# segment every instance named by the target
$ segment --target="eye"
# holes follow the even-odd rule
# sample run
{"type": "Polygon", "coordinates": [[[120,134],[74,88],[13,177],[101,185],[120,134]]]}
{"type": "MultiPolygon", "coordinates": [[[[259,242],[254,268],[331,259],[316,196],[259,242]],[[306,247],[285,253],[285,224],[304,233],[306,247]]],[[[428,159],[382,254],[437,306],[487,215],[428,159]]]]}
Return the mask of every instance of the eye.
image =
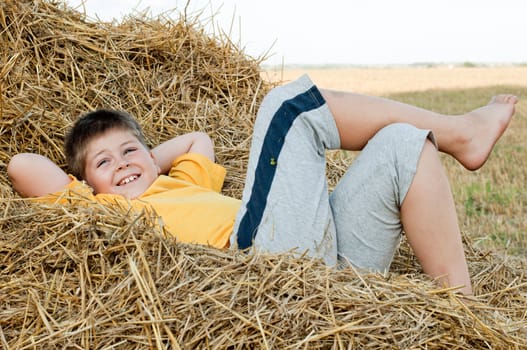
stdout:
{"type": "Polygon", "coordinates": [[[96,168],[99,168],[108,162],[108,160],[106,159],[102,159],[96,163],[96,168]]]}
{"type": "Polygon", "coordinates": [[[130,148],[126,148],[124,152],[124,154],[127,154],[135,151],[138,149],[135,147],[128,147],[130,148]]]}

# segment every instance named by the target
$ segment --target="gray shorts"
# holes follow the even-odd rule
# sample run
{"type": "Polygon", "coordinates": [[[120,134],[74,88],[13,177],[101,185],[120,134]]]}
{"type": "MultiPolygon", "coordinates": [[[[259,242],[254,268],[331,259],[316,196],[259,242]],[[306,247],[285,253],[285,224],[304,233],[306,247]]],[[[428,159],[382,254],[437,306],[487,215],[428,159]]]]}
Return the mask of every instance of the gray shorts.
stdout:
{"type": "Polygon", "coordinates": [[[380,271],[388,269],[400,240],[402,229],[400,218],[400,207],[413,179],[425,140],[429,137],[433,140],[431,133],[406,124],[394,124],[384,128],[373,137],[354,161],[330,195],[327,184],[325,150],[340,148],[340,138],[333,116],[319,91],[306,75],[294,82],[275,88],[264,98],[260,107],[254,129],[245,187],[230,246],[241,248],[252,247],[258,251],[277,253],[293,250],[323,259],[327,264],[335,265],[338,260],[350,262],[357,267],[380,271]]]}

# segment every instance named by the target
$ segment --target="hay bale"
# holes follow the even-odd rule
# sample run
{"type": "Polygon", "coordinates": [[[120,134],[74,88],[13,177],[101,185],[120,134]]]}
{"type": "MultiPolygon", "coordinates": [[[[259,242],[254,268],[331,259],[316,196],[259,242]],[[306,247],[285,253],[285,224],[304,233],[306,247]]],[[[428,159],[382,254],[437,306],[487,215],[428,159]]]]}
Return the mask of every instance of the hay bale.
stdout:
{"type": "Polygon", "coordinates": [[[139,119],[152,145],[186,131],[201,130],[210,134],[216,143],[219,158],[229,171],[226,193],[237,197],[241,190],[255,109],[270,85],[261,79],[257,60],[247,57],[225,38],[210,38],[200,28],[198,21],[143,18],[128,18],[122,23],[94,23],[57,2],[38,0],[8,0],[0,3],[1,66],[0,71],[0,158],[3,168],[1,176],[0,261],[0,342],[5,349],[98,348],[373,348],[526,349],[527,283],[525,259],[513,260],[475,249],[466,241],[468,260],[477,297],[462,300],[450,289],[440,289],[423,275],[407,244],[402,245],[389,275],[359,274],[351,268],[335,272],[318,261],[290,255],[258,256],[177,243],[159,232],[154,218],[102,206],[85,207],[34,205],[18,198],[11,189],[4,169],[11,155],[23,151],[40,152],[63,165],[62,141],[65,131],[77,116],[96,107],[127,109],[139,119]]]}
{"type": "Polygon", "coordinates": [[[226,188],[228,194],[239,195],[242,186],[251,130],[257,104],[270,85],[260,78],[259,61],[246,56],[230,42],[207,36],[195,21],[187,18],[177,21],[161,17],[156,19],[130,17],[119,24],[87,21],[81,14],[66,8],[58,2],[38,1],[2,1],[0,12],[2,49],[1,90],[1,160],[5,163],[11,154],[24,151],[41,153],[60,164],[64,163],[62,144],[64,133],[79,115],[97,108],[111,108],[127,110],[139,120],[152,146],[181,133],[198,130],[208,132],[216,143],[218,159],[227,167],[231,175],[226,188]]]}
{"type": "Polygon", "coordinates": [[[525,264],[514,265],[481,253],[470,255],[471,268],[476,274],[476,287],[482,294],[468,305],[449,290],[441,290],[417,272],[417,265],[403,258],[396,262],[396,271],[388,275],[359,275],[351,269],[334,272],[319,261],[294,257],[289,255],[259,256],[176,243],[158,233],[151,219],[141,214],[131,217],[118,210],[101,206],[87,206],[82,208],[29,205],[21,200],[4,205],[0,228],[3,235],[0,247],[0,337],[5,348],[64,348],[75,345],[82,348],[103,348],[118,346],[125,349],[144,348],[336,348],[342,346],[373,348],[445,348],[451,346],[461,349],[525,349],[525,264]]]}

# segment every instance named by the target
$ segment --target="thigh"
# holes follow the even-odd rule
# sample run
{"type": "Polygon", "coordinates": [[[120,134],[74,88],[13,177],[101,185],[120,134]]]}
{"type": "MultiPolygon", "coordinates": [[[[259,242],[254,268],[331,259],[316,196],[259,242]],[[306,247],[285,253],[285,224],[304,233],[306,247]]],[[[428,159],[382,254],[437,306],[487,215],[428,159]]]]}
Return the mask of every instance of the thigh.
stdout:
{"type": "Polygon", "coordinates": [[[300,253],[307,253],[312,256],[324,258],[327,263],[332,264],[336,263],[336,243],[334,226],[325,174],[325,150],[329,148],[338,148],[340,143],[338,132],[333,117],[318,90],[306,76],[299,80],[287,85],[273,89],[265,98],[259,110],[252,141],[245,187],[242,198],[242,205],[237,217],[231,244],[240,248],[245,248],[254,244],[257,249],[275,253],[294,249],[300,253]]]}
{"type": "Polygon", "coordinates": [[[335,220],[337,236],[339,258],[348,261],[357,267],[381,272],[388,269],[400,240],[403,229],[400,218],[400,207],[413,180],[424,144],[431,133],[427,130],[422,130],[406,124],[393,124],[382,129],[371,139],[340,181],[331,195],[330,200],[335,220]]]}

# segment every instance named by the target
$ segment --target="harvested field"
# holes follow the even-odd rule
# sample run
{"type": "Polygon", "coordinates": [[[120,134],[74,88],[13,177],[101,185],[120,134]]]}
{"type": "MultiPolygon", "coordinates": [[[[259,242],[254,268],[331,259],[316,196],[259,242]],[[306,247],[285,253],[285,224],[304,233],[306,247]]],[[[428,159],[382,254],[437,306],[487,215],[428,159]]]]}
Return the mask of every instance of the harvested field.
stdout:
{"type": "MultiPolygon", "coordinates": [[[[289,81],[305,73],[309,74],[320,86],[382,96],[442,113],[454,115],[464,113],[487,103],[492,95],[503,93],[511,93],[517,95],[520,101],[516,106],[516,113],[508,129],[499,141],[485,166],[474,173],[468,172],[450,157],[441,155],[450,178],[462,230],[467,234],[474,245],[507,254],[527,256],[527,199],[525,187],[527,180],[526,163],[527,151],[527,66],[473,66],[391,67],[366,68],[340,67],[314,68],[309,66],[302,69],[287,67],[283,70],[266,68],[261,75],[272,81],[281,79],[289,81]]],[[[349,160],[354,158],[356,154],[348,151],[345,156],[337,155],[349,160]]]]}
{"type": "Polygon", "coordinates": [[[469,89],[493,86],[522,86],[527,87],[527,66],[477,67],[449,66],[437,66],[435,67],[399,67],[377,68],[357,68],[347,67],[318,69],[314,68],[297,69],[293,68],[279,69],[273,69],[269,68],[265,70],[263,76],[270,81],[290,81],[307,72],[318,85],[333,89],[351,91],[368,94],[385,96],[393,94],[420,91],[444,89],[469,89]]]}
{"type": "MultiPolygon", "coordinates": [[[[357,348],[380,349],[527,349],[527,261],[521,257],[514,258],[475,248],[467,238],[466,251],[476,296],[462,299],[454,289],[439,288],[422,273],[407,244],[403,243],[389,274],[362,274],[350,268],[336,271],[317,261],[289,254],[266,256],[178,243],[161,232],[154,216],[89,203],[85,206],[36,204],[22,199],[12,190],[5,170],[10,157],[17,152],[38,152],[63,165],[62,141],[66,130],[81,113],[99,107],[126,109],[138,118],[151,145],[180,133],[198,130],[208,132],[215,141],[219,162],[225,165],[229,174],[224,193],[238,197],[241,193],[253,119],[260,100],[272,84],[262,79],[258,61],[246,56],[225,38],[211,38],[202,31],[198,19],[128,18],[121,23],[92,22],[58,2],[39,0],[6,0],[0,3],[0,165],[1,212],[0,227],[0,343],[4,349],[167,349],[332,349],[357,348]]],[[[340,176],[349,159],[334,157],[330,176],[332,183],[340,176]]]]}

